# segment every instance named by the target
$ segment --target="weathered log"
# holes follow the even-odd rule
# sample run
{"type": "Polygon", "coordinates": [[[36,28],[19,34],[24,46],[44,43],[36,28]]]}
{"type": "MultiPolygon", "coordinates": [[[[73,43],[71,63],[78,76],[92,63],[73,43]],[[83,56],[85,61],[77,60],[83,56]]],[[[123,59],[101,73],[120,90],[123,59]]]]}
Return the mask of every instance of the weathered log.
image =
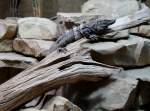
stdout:
{"type": "Polygon", "coordinates": [[[131,15],[130,15],[123,17],[120,18],[116,20],[116,22],[112,25],[108,27],[114,31],[116,31],[123,30],[129,28],[134,27],[141,24],[142,23],[146,22],[150,20],[150,9],[146,6],[144,5],[146,4],[142,4],[142,9],[131,15]]]}
{"type": "Polygon", "coordinates": [[[24,103],[36,97],[45,92],[58,87],[67,83],[73,83],[82,80],[91,81],[95,81],[110,77],[112,74],[116,74],[120,72],[120,68],[115,67],[95,62],[90,57],[89,50],[87,49],[80,49],[80,41],[77,42],[69,46],[68,47],[68,52],[64,54],[65,53],[60,53],[54,52],[47,57],[38,64],[31,68],[24,71],[18,75],[0,86],[0,111],[10,111],[15,108],[24,103]]]}

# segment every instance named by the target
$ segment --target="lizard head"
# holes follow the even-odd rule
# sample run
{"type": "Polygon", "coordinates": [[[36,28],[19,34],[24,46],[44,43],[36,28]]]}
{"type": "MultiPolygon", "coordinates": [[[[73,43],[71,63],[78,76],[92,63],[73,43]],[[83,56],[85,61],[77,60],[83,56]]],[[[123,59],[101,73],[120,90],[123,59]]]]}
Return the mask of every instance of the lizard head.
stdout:
{"type": "Polygon", "coordinates": [[[101,31],[105,31],[108,27],[110,25],[114,24],[116,20],[97,20],[93,26],[93,28],[96,29],[94,30],[98,32],[101,31]]]}

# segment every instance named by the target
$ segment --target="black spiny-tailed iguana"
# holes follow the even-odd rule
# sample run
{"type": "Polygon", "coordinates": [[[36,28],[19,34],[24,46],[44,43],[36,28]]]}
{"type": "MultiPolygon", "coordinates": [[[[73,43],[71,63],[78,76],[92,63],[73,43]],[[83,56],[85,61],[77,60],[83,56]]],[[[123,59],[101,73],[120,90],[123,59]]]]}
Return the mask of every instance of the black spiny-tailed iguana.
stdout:
{"type": "Polygon", "coordinates": [[[91,22],[87,24],[81,25],[65,32],[62,36],[60,36],[50,49],[49,52],[50,53],[54,51],[55,50],[62,51],[60,50],[65,48],[64,47],[70,43],[72,43],[84,37],[86,37],[88,39],[93,40],[97,40],[98,38],[97,34],[98,35],[102,35],[108,32],[109,31],[111,30],[108,27],[108,26],[113,24],[114,22],[115,24],[115,20],[97,20],[92,22],[91,22]]]}

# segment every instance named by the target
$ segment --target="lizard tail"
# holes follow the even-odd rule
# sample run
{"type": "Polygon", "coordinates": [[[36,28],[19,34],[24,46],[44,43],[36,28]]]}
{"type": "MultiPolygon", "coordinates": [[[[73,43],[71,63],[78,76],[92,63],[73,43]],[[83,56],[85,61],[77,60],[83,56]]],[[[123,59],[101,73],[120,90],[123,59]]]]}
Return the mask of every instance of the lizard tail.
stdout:
{"type": "Polygon", "coordinates": [[[58,49],[58,45],[55,43],[53,44],[52,45],[49,50],[48,52],[49,54],[58,49]]]}
{"type": "Polygon", "coordinates": [[[45,50],[47,51],[42,52],[42,56],[47,56],[48,55],[57,49],[58,47],[56,43],[52,44],[52,45],[49,50],[45,50]]]}

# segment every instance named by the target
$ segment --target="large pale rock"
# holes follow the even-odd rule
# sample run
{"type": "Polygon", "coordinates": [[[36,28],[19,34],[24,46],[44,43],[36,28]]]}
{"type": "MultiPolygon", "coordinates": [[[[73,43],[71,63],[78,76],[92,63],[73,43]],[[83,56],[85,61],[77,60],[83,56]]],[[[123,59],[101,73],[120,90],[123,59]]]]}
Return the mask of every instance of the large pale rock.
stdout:
{"type": "Polygon", "coordinates": [[[127,109],[131,107],[134,107],[136,104],[134,100],[137,98],[134,98],[134,97],[136,93],[134,95],[130,96],[136,88],[138,82],[136,80],[128,78],[117,78],[117,79],[113,81],[112,79],[111,83],[103,87],[103,86],[96,91],[91,94],[88,98],[87,100],[91,103],[91,104],[93,103],[89,101],[91,101],[95,99],[94,106],[90,111],[98,111],[96,110],[100,109],[98,110],[103,109],[110,111],[113,111],[119,109],[127,109]],[[96,102],[96,97],[98,101],[99,99],[99,102],[96,102]]]}
{"type": "Polygon", "coordinates": [[[9,52],[13,51],[13,40],[4,40],[0,42],[0,52],[9,52]]]}
{"type": "Polygon", "coordinates": [[[139,9],[139,5],[137,1],[135,0],[90,0],[86,2],[82,7],[82,12],[85,13],[92,13],[102,15],[103,17],[108,19],[121,17],[126,15],[131,14],[138,10],[139,9]]]}
{"type": "Polygon", "coordinates": [[[57,31],[57,27],[56,23],[50,20],[45,18],[31,17],[26,17],[28,18],[23,18],[18,20],[19,27],[18,32],[18,36],[21,38],[39,39],[43,39],[50,40],[55,38],[57,31]]]}
{"type": "Polygon", "coordinates": [[[1,67],[11,67],[25,69],[29,67],[30,67],[38,62],[35,58],[27,57],[25,57],[25,56],[14,53],[0,53],[0,60],[2,64],[2,66],[0,66],[1,67]]]}
{"type": "Polygon", "coordinates": [[[54,97],[45,105],[45,109],[47,109],[47,111],[69,111],[67,110],[72,111],[82,111],[79,107],[73,104],[73,103],[66,99],[62,97],[58,96],[55,97],[54,97]]]}
{"type": "Polygon", "coordinates": [[[24,105],[24,109],[25,108],[33,107],[37,109],[42,109],[44,105],[46,105],[49,100],[56,95],[56,90],[54,89],[55,90],[50,90],[50,91],[45,93],[34,99],[28,102],[24,105]]]}
{"type": "Polygon", "coordinates": [[[30,55],[36,57],[41,57],[46,56],[46,55],[45,51],[46,53],[50,48],[54,42],[52,41],[39,40],[31,39],[18,39],[18,38],[14,40],[13,45],[14,50],[18,52],[22,53],[26,55],[30,55]]]}
{"type": "Polygon", "coordinates": [[[57,23],[59,27],[57,28],[59,28],[59,32],[62,33],[66,30],[71,29],[75,26],[77,26],[81,24],[89,22],[89,21],[97,19],[101,17],[100,15],[95,15],[97,14],[93,15],[95,14],[85,14],[87,15],[80,13],[64,13],[58,12],[57,15],[58,19],[57,17],[57,23]]]}
{"type": "Polygon", "coordinates": [[[121,71],[120,73],[116,75],[112,75],[112,77],[93,83],[95,82],[81,82],[77,84],[71,85],[68,88],[67,86],[68,92],[66,97],[70,100],[72,101],[84,110],[87,111],[129,111],[127,110],[118,110],[121,109],[128,109],[136,106],[136,89],[138,82],[137,80],[131,77],[128,77],[124,71],[121,71]]]}
{"type": "Polygon", "coordinates": [[[131,36],[126,40],[120,40],[116,42],[101,42],[92,44],[88,43],[83,45],[83,47],[89,48],[93,50],[91,53],[91,57],[92,56],[94,60],[108,64],[113,65],[128,67],[140,66],[149,65],[150,63],[150,57],[149,59],[150,53],[150,40],[141,37],[129,35],[131,36]]]}
{"type": "Polygon", "coordinates": [[[101,17],[98,13],[97,15],[95,14],[90,14],[76,13],[68,13],[58,12],[57,15],[58,18],[56,19],[60,21],[58,22],[66,22],[67,25],[67,22],[72,22],[77,25],[83,23],[89,22],[89,21],[97,19],[101,17]]]}
{"type": "Polygon", "coordinates": [[[15,35],[16,37],[17,26],[17,22],[14,20],[0,20],[0,39],[13,39],[14,37],[15,35]]]}

